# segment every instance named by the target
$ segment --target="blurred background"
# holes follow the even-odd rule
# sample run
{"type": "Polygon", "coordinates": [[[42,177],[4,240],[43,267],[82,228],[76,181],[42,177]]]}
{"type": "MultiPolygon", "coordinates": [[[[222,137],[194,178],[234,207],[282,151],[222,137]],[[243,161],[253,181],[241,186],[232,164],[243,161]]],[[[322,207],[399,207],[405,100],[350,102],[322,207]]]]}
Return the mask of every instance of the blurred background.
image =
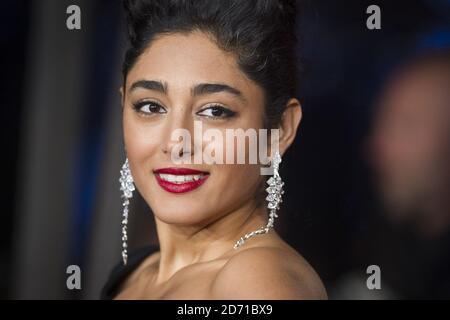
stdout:
{"type": "MultiPolygon", "coordinates": [[[[302,103],[304,115],[295,144],[282,163],[281,173],[286,184],[285,202],[276,226],[281,235],[309,261],[320,275],[332,299],[450,299],[450,0],[344,0],[299,0],[299,60],[301,71],[298,97],[302,103]],[[373,3],[381,7],[381,30],[368,30],[366,8],[373,3]],[[369,265],[378,265],[381,271],[381,290],[369,290],[366,284],[369,265]]],[[[4,190],[1,194],[0,271],[0,299],[96,299],[112,267],[120,261],[120,228],[121,208],[118,177],[124,159],[119,88],[121,81],[121,65],[125,43],[125,30],[120,0],[5,0],[0,3],[1,87],[1,107],[2,171],[5,175],[4,190]],[[82,269],[82,289],[69,291],[66,286],[66,267],[74,263],[82,269]],[[66,8],[74,3],[81,8],[81,30],[68,30],[66,8]]],[[[152,214],[138,194],[132,201],[129,234],[130,247],[137,248],[157,241],[152,214]]]]}

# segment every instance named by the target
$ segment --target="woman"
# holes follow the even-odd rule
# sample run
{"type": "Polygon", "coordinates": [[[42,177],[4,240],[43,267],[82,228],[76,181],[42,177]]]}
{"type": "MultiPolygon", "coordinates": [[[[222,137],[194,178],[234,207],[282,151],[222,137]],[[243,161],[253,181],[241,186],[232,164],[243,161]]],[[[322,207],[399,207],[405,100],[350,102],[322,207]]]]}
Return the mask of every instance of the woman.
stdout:
{"type": "MultiPolygon", "coordinates": [[[[309,264],[272,229],[281,197],[282,182],[277,168],[282,156],[294,140],[302,114],[299,101],[294,98],[296,85],[295,52],[295,20],[296,10],[294,1],[268,0],[146,0],[125,1],[130,46],[126,54],[123,70],[124,82],[121,90],[123,106],[123,127],[127,159],[121,172],[122,190],[124,194],[123,257],[125,266],[117,266],[103,291],[102,298],[129,299],[321,299],[327,297],[321,281],[309,264]],[[199,123],[204,131],[211,129],[224,135],[226,130],[253,130],[278,128],[277,153],[272,138],[267,144],[273,168],[273,175],[267,203],[265,191],[267,176],[261,174],[262,162],[250,163],[251,146],[245,148],[245,163],[192,162],[188,165],[175,163],[174,154],[185,160],[194,158],[205,150],[206,141],[181,145],[172,135],[179,128],[193,134],[199,123]],[[154,213],[160,247],[138,252],[129,256],[126,249],[128,205],[135,186],[154,213]]],[[[216,151],[224,156],[236,149],[228,145],[216,151]]]]}

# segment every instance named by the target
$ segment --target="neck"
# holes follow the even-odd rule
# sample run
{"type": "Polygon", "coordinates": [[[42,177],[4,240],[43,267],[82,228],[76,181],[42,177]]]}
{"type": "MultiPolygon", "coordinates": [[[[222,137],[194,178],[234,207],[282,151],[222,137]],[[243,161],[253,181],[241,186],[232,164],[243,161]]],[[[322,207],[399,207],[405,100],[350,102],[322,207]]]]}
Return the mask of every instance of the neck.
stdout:
{"type": "Polygon", "coordinates": [[[160,249],[159,269],[157,282],[162,282],[166,281],[179,270],[191,264],[204,262],[214,260],[226,255],[234,250],[233,246],[240,237],[249,232],[266,225],[267,221],[267,209],[263,206],[257,206],[253,201],[246,204],[233,212],[224,214],[212,221],[206,222],[196,225],[180,225],[168,224],[155,217],[160,249]]]}

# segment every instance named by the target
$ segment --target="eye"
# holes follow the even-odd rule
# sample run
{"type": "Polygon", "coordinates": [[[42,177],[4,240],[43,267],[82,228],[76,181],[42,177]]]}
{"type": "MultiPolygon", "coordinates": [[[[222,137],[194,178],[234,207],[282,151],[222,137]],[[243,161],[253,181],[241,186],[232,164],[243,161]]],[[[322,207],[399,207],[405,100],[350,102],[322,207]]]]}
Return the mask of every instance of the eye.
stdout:
{"type": "Polygon", "coordinates": [[[159,114],[167,113],[166,109],[158,103],[153,101],[142,101],[135,104],[133,104],[133,108],[138,112],[144,114],[144,115],[159,114]]]}
{"type": "Polygon", "coordinates": [[[205,108],[204,108],[196,113],[198,115],[204,116],[215,119],[220,118],[228,118],[232,117],[237,113],[221,105],[211,105],[205,108]]]}

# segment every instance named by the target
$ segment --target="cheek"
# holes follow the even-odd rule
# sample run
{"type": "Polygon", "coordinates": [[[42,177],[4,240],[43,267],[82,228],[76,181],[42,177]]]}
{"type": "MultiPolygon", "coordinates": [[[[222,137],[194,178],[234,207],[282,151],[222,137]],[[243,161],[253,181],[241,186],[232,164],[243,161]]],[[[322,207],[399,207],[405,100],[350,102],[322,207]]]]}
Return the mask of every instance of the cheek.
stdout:
{"type": "Polygon", "coordinates": [[[220,190],[221,198],[227,202],[231,199],[234,200],[228,204],[231,206],[238,205],[255,197],[262,177],[260,174],[260,167],[257,165],[224,165],[219,168],[221,172],[220,177],[220,190]]]}
{"type": "Polygon", "coordinates": [[[262,160],[266,161],[265,156],[268,152],[268,142],[270,142],[270,137],[268,134],[268,130],[261,131],[263,128],[263,116],[260,109],[255,112],[250,112],[243,117],[237,122],[230,126],[228,131],[224,130],[222,132],[223,141],[221,147],[219,146],[223,159],[224,163],[247,164],[246,169],[255,171],[260,169],[255,167],[262,160]],[[260,140],[263,136],[265,139],[260,140]]]}
{"type": "Polygon", "coordinates": [[[159,145],[160,137],[157,129],[151,126],[141,123],[134,114],[130,114],[134,111],[125,111],[123,117],[124,138],[127,156],[129,160],[132,172],[134,171],[137,178],[141,174],[143,170],[146,171],[151,170],[145,166],[148,164],[147,159],[157,152],[159,145]]]}

